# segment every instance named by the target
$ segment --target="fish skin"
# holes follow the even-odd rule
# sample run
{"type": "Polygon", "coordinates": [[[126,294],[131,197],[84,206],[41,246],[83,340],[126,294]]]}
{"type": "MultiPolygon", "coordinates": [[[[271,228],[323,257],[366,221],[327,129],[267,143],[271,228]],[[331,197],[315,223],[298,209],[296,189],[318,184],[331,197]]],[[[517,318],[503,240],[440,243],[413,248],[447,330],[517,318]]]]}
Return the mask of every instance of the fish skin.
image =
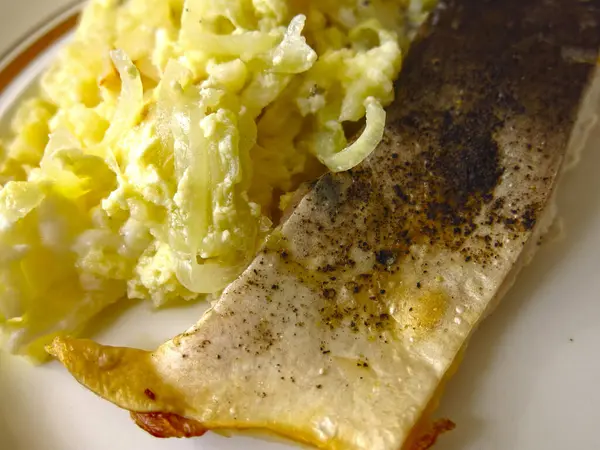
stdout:
{"type": "Polygon", "coordinates": [[[351,171],[323,176],[273,235],[246,271],[224,291],[219,301],[190,329],[152,352],[103,346],[86,340],[58,337],[49,349],[81,383],[105,399],[133,412],[136,423],[167,421],[165,436],[202,434],[206,429],[263,430],[323,449],[394,450],[408,447],[411,434],[478,324],[497,301],[537,243],[549,216],[549,207],[581,101],[596,66],[600,35],[600,1],[559,0],[456,0],[442,3],[432,14],[410,51],[397,84],[396,100],[389,109],[384,140],[368,159],[351,171]],[[188,421],[188,430],[168,432],[181,417],[188,421]]]}

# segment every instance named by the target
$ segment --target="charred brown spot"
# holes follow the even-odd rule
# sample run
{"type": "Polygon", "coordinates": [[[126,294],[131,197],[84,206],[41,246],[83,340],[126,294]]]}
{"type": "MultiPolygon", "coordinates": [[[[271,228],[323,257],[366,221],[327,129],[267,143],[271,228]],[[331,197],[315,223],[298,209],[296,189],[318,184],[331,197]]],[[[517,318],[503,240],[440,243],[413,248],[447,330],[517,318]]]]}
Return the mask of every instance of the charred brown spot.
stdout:
{"type": "Polygon", "coordinates": [[[144,394],[151,400],[155,400],[156,398],[156,396],[154,392],[148,388],[147,387],[144,391],[144,394]]]}
{"type": "Polygon", "coordinates": [[[406,450],[427,450],[433,447],[441,434],[454,430],[456,427],[455,423],[448,419],[440,419],[431,424],[428,430],[419,437],[414,443],[410,444],[406,450]]]}
{"type": "Polygon", "coordinates": [[[176,414],[158,412],[142,413],[133,411],[129,413],[136,424],[153,436],[160,438],[165,438],[176,437],[180,438],[184,437],[188,438],[190,437],[201,436],[209,431],[201,425],[198,421],[187,419],[176,414]]]}

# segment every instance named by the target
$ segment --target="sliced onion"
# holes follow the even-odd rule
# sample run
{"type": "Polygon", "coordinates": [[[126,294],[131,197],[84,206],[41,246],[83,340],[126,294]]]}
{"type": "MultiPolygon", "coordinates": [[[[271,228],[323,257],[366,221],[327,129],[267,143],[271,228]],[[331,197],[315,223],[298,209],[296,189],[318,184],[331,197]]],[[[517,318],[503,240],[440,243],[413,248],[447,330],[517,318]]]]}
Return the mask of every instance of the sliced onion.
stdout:
{"type": "Polygon", "coordinates": [[[331,155],[318,155],[320,160],[333,172],[339,172],[348,170],[358,165],[371,154],[382,140],[385,127],[386,112],[378,101],[372,97],[366,99],[366,127],[362,134],[350,145],[338,153],[331,155]]]}
{"type": "Polygon", "coordinates": [[[222,290],[232,281],[238,276],[243,267],[227,265],[221,265],[217,263],[208,262],[203,264],[198,264],[197,262],[188,260],[179,260],[177,265],[176,272],[177,279],[184,287],[193,292],[200,293],[214,293],[222,290]]]}
{"type": "Polygon", "coordinates": [[[189,32],[182,36],[183,47],[193,50],[199,50],[212,55],[235,56],[239,56],[243,60],[248,60],[260,54],[265,53],[272,49],[277,44],[277,36],[257,31],[251,31],[238,34],[221,35],[195,30],[189,32]]]}
{"type": "Polygon", "coordinates": [[[110,146],[116,142],[118,138],[131,129],[135,124],[143,107],[143,87],[139,71],[123,50],[112,50],[110,54],[112,61],[119,73],[122,85],[121,91],[115,113],[111,121],[111,124],[104,137],[103,144],[110,146]]]}

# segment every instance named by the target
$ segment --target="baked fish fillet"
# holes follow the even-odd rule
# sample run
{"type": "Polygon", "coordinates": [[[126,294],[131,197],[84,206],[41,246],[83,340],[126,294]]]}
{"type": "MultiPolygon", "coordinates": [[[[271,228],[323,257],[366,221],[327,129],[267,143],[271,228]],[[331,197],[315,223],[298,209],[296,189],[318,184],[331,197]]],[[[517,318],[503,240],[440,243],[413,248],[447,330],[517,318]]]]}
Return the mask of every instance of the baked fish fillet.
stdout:
{"type": "Polygon", "coordinates": [[[129,411],[140,426],[157,436],[194,436],[209,430],[257,430],[282,436],[326,450],[394,450],[426,447],[417,441],[420,421],[431,412],[440,389],[474,329],[508,287],[549,223],[552,195],[584,92],[596,66],[600,35],[600,2],[567,0],[455,0],[439,4],[413,45],[397,85],[397,99],[389,109],[384,141],[364,163],[349,172],[324,175],[302,199],[245,272],[225,290],[217,304],[202,317],[197,325],[151,352],[103,346],[88,340],[57,338],[48,351],[60,359],[78,381],[102,397],[129,411]]]}

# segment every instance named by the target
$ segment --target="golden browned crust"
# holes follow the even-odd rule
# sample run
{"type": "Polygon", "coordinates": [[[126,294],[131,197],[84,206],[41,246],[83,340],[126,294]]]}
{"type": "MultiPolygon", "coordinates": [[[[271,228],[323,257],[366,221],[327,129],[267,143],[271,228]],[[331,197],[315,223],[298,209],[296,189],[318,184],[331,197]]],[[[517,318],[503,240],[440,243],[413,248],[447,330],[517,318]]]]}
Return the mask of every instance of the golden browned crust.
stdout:
{"type": "Polygon", "coordinates": [[[413,443],[408,450],[426,450],[431,448],[436,442],[439,436],[444,433],[452,430],[456,427],[455,423],[448,419],[440,419],[435,422],[431,424],[429,430],[413,443]]]}
{"type": "MultiPolygon", "coordinates": [[[[164,413],[146,413],[130,412],[131,417],[137,425],[155,437],[162,438],[179,437],[177,438],[202,436],[208,431],[200,422],[182,417],[176,414],[164,413]]],[[[444,433],[452,430],[456,427],[455,423],[448,419],[440,419],[430,424],[426,432],[413,442],[407,450],[428,450],[436,443],[439,436],[444,433]]]]}
{"type": "MultiPolygon", "coordinates": [[[[201,423],[195,420],[187,419],[176,414],[162,413],[141,413],[130,411],[131,417],[138,426],[152,435],[159,438],[180,437],[178,438],[201,436],[208,431],[201,423]]],[[[455,423],[448,419],[439,419],[430,425],[428,430],[412,443],[407,450],[426,450],[431,448],[436,443],[439,436],[448,431],[452,431],[456,427],[455,423]]]]}
{"type": "Polygon", "coordinates": [[[140,413],[131,411],[130,414],[135,423],[141,428],[153,436],[160,438],[167,438],[171,437],[186,438],[200,436],[209,431],[201,425],[198,421],[187,419],[176,414],[156,412],[158,413],[140,413]]]}

